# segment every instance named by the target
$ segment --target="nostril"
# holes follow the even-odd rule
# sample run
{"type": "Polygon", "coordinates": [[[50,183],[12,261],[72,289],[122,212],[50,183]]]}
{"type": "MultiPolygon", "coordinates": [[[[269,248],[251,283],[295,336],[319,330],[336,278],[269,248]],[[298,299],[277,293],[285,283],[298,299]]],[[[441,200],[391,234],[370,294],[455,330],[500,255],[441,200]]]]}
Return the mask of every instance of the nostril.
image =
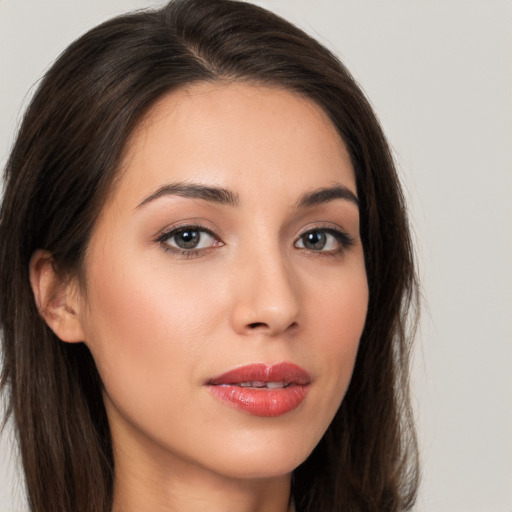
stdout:
{"type": "Polygon", "coordinates": [[[265,323],[261,322],[257,322],[249,324],[249,328],[254,329],[260,328],[263,327],[267,327],[269,326],[265,323]]]}
{"type": "MultiPolygon", "coordinates": [[[[270,329],[270,325],[268,323],[262,322],[256,322],[248,324],[248,328],[251,330],[266,329],[270,329]]],[[[288,330],[293,329],[298,326],[296,322],[292,322],[287,328],[288,330]]]]}

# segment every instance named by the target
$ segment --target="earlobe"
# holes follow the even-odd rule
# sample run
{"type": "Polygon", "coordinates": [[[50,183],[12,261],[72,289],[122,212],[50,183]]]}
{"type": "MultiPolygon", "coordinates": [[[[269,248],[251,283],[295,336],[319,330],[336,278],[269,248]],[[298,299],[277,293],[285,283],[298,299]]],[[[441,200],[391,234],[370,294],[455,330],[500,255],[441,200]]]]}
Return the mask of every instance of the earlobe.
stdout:
{"type": "Polygon", "coordinates": [[[78,290],[76,280],[64,280],[56,274],[51,253],[43,250],[38,250],[32,255],[29,266],[30,282],[38,310],[45,322],[62,341],[73,343],[84,341],[84,335],[79,315],[80,309],[78,290]]]}

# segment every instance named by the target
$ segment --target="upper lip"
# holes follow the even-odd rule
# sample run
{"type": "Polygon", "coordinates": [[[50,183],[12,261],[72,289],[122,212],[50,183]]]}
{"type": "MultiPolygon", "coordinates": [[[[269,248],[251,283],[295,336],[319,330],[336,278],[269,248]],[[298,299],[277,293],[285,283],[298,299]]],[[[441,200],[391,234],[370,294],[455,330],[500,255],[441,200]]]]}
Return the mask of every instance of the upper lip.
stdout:
{"type": "Polygon", "coordinates": [[[257,382],[258,383],[281,382],[285,385],[299,385],[304,386],[310,384],[310,376],[306,370],[292,363],[282,362],[277,364],[269,365],[262,363],[251,364],[235,368],[208,380],[206,385],[235,385],[243,383],[257,382]]]}

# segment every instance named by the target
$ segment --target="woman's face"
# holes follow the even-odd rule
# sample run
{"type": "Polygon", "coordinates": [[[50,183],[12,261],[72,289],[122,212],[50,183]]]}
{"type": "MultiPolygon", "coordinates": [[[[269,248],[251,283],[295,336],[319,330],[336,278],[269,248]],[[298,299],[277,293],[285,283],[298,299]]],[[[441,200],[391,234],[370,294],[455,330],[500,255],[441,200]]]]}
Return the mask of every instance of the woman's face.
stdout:
{"type": "Polygon", "coordinates": [[[310,101],[285,90],[248,85],[215,83],[195,85],[168,95],[152,109],[131,138],[122,165],[120,179],[105,206],[93,232],[85,262],[86,284],[79,312],[84,340],[91,350],[104,384],[104,399],[112,431],[116,456],[140,468],[157,465],[182,473],[198,471],[229,477],[268,477],[288,474],[309,455],[326,430],[347,391],[365,319],[368,295],[353,168],[343,143],[324,112],[310,101]]]}

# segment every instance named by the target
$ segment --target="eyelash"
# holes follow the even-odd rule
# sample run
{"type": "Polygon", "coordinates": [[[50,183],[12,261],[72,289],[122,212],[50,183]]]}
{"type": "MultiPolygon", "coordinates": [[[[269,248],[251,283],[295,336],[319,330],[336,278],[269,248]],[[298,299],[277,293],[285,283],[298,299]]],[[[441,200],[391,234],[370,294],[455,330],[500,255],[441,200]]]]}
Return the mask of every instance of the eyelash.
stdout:
{"type": "Polygon", "coordinates": [[[186,224],[177,226],[165,232],[158,237],[156,241],[161,245],[164,251],[189,258],[196,258],[203,255],[210,250],[225,245],[214,232],[209,228],[205,226],[197,224],[189,225],[191,224],[186,224]],[[189,249],[182,249],[169,245],[168,240],[180,233],[186,232],[187,231],[193,231],[201,233],[206,233],[216,240],[216,245],[211,247],[196,249],[193,248],[189,249]]]}
{"type": "MultiPolygon", "coordinates": [[[[225,245],[216,234],[209,228],[205,226],[197,224],[191,225],[190,224],[177,226],[161,234],[156,240],[162,247],[164,251],[168,252],[189,258],[196,258],[204,255],[211,250],[225,245]],[[182,249],[169,245],[168,241],[177,234],[186,232],[191,231],[208,234],[216,241],[214,246],[196,249],[194,248],[188,249],[182,249]]],[[[346,232],[338,228],[334,228],[330,226],[318,226],[302,232],[294,242],[294,247],[305,250],[316,256],[337,256],[342,254],[349,248],[355,244],[355,240],[346,232]],[[307,236],[314,233],[320,233],[332,236],[341,245],[337,248],[328,251],[308,249],[305,247],[297,247],[297,244],[307,236]]]]}
{"type": "MultiPolygon", "coordinates": [[[[331,256],[338,256],[343,254],[346,250],[355,245],[355,239],[346,232],[339,228],[335,228],[331,226],[316,226],[303,232],[302,232],[294,243],[295,247],[299,241],[304,239],[307,235],[314,233],[320,233],[330,235],[339,243],[339,247],[334,249],[325,251],[326,250],[309,250],[310,253],[315,256],[322,256],[326,257],[331,256]]],[[[306,247],[304,250],[308,250],[306,247]]]]}

